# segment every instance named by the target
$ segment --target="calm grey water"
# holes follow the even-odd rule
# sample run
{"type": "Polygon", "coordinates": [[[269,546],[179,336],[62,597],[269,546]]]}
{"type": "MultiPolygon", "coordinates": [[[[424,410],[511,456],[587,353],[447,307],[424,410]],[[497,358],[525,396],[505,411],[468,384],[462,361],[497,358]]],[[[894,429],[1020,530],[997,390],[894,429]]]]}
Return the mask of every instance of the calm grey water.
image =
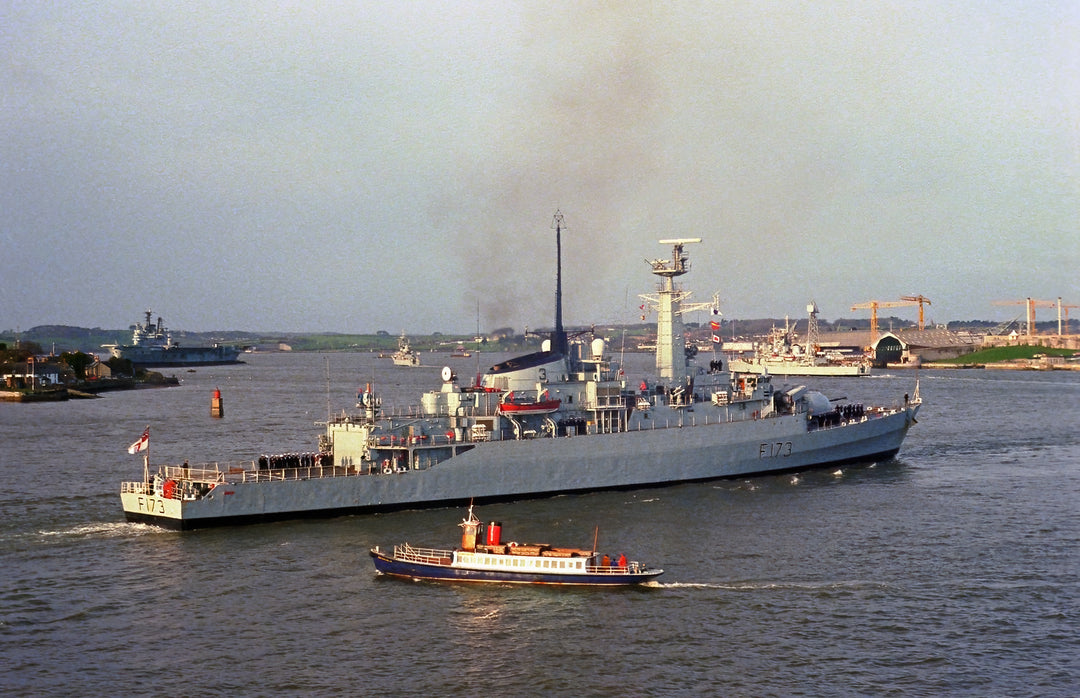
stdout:
{"type": "MultiPolygon", "coordinates": [[[[390,403],[437,384],[439,367],[452,361],[462,376],[475,373],[475,360],[426,355],[430,368],[395,369],[367,354],[252,355],[247,365],[180,372],[182,387],[113,394],[99,400],[0,407],[0,690],[6,695],[359,695],[875,695],[1068,696],[1080,693],[1080,503],[1080,374],[924,370],[919,376],[926,405],[898,460],[856,467],[629,492],[564,497],[478,508],[481,518],[502,520],[505,538],[589,546],[598,525],[600,548],[665,568],[659,587],[607,590],[438,585],[376,578],[365,551],[374,544],[453,544],[463,511],[446,509],[176,533],[123,522],[118,482],[141,476],[141,459],[125,450],[150,423],[152,461],[216,460],[311,448],[326,412],[352,406],[358,385],[374,380],[390,403]],[[209,418],[213,388],[222,389],[226,417],[209,418]]],[[[914,387],[915,373],[900,372],[863,379],[807,381],[833,397],[892,402],[914,387]]],[[[630,355],[630,378],[650,357],[630,355]]]]}

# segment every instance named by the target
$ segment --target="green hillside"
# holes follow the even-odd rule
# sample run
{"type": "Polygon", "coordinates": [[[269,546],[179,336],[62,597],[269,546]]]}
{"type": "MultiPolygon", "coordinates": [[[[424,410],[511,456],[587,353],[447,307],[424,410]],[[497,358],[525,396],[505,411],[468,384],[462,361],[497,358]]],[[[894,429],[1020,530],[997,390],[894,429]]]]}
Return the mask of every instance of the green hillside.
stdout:
{"type": "Polygon", "coordinates": [[[987,364],[1022,359],[1031,359],[1038,355],[1070,357],[1077,353],[1076,350],[1052,348],[1030,345],[1016,345],[1018,346],[994,347],[978,351],[955,358],[937,361],[934,363],[944,363],[961,365],[972,364],[987,364]]]}

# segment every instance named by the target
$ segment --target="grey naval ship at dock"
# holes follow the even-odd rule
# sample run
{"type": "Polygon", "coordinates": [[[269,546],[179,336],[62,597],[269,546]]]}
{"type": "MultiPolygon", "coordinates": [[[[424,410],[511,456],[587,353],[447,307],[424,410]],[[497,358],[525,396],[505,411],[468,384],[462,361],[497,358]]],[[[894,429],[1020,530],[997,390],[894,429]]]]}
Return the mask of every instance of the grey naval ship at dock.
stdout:
{"type": "Polygon", "coordinates": [[[845,354],[835,349],[823,350],[819,343],[817,324],[818,307],[813,300],[807,305],[808,325],[805,346],[796,341],[794,328],[788,324],[786,317],[784,330],[774,329],[766,340],[755,344],[754,350],[750,357],[732,356],[729,369],[737,373],[770,374],[774,376],[805,376],[858,377],[870,375],[870,361],[863,355],[845,354]]]}
{"type": "Polygon", "coordinates": [[[778,389],[767,375],[732,374],[724,362],[711,362],[707,368],[693,364],[684,339],[681,302],[688,296],[674,282],[691,268],[685,247],[701,239],[660,240],[672,249],[671,259],[650,261],[651,272],[658,277],[656,372],[660,383],[643,394],[608,355],[603,339],[572,339],[563,328],[561,281],[561,215],[555,217],[557,274],[554,329],[541,351],[509,359],[491,367],[473,386],[462,386],[450,368],[443,368],[441,386],[422,395],[419,406],[388,409],[370,386],[359,395],[356,413],[328,419],[315,452],[299,456],[199,465],[160,465],[153,477],[148,462],[142,480],[121,483],[121,502],[127,519],[182,530],[211,526],[509,500],[609,489],[625,489],[771,473],[890,458],[897,453],[921,405],[917,383],[912,397],[889,407],[841,404],[803,386],[778,389]]]}
{"type": "Polygon", "coordinates": [[[242,363],[238,358],[241,349],[230,346],[216,344],[212,346],[187,346],[174,343],[171,334],[163,324],[162,318],[158,318],[156,324],[152,323],[152,310],[146,310],[146,324],[137,323],[133,327],[132,345],[106,345],[113,357],[130,360],[133,365],[141,368],[164,367],[185,367],[219,365],[242,363]]]}

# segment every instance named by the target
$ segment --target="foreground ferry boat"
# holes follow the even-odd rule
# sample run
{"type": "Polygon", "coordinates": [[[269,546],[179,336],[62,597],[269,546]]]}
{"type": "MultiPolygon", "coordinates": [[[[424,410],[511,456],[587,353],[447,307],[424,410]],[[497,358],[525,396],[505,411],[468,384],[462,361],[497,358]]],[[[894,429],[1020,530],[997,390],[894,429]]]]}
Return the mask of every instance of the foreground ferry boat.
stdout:
{"type": "Polygon", "coordinates": [[[183,346],[173,343],[171,334],[164,326],[160,316],[156,324],[152,323],[152,310],[145,311],[146,324],[138,323],[134,326],[132,345],[106,345],[113,357],[130,360],[135,366],[144,368],[157,367],[178,367],[219,365],[241,363],[238,359],[240,352],[239,348],[221,345],[205,346],[183,346]]]}
{"type": "Polygon", "coordinates": [[[415,547],[407,543],[394,546],[392,552],[384,552],[377,546],[369,551],[379,574],[424,580],[603,586],[639,584],[650,581],[663,573],[662,569],[652,569],[637,561],[627,561],[623,555],[615,559],[592,550],[554,547],[547,544],[521,544],[501,541],[501,522],[491,522],[485,526],[474,514],[470,505],[467,518],[462,521],[462,543],[459,549],[438,549],[415,547]]]}
{"type": "Polygon", "coordinates": [[[681,304],[688,294],[675,288],[674,280],[690,270],[684,246],[700,239],[661,240],[672,247],[671,259],[649,262],[660,283],[653,300],[658,310],[655,386],[647,391],[635,390],[619,366],[608,357],[604,340],[571,341],[562,325],[561,282],[561,216],[555,216],[557,263],[555,328],[542,351],[514,358],[491,367],[477,385],[462,387],[449,367],[443,369],[441,388],[424,394],[416,407],[388,409],[370,388],[360,394],[357,413],[328,419],[317,452],[240,462],[186,466],[162,465],[152,478],[148,463],[142,481],[121,483],[121,502],[128,520],[180,529],[296,518],[549,496],[554,494],[663,485],[888,459],[898,452],[921,404],[917,383],[912,397],[888,406],[842,404],[804,387],[774,388],[769,375],[731,375],[723,362],[711,361],[707,370],[692,363],[684,340],[681,304]]]}

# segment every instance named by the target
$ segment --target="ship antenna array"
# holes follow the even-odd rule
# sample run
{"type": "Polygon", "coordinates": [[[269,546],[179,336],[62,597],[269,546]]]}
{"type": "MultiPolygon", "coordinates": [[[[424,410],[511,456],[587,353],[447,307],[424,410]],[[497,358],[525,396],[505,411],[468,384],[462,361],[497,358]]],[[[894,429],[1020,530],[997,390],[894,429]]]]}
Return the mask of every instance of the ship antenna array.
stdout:
{"type": "Polygon", "coordinates": [[[683,247],[687,244],[700,243],[702,238],[681,238],[677,239],[667,239],[659,240],[660,244],[669,244],[673,246],[672,258],[668,260],[655,260],[651,262],[654,274],[670,278],[683,275],[690,269],[689,260],[683,253],[683,247]]]}

